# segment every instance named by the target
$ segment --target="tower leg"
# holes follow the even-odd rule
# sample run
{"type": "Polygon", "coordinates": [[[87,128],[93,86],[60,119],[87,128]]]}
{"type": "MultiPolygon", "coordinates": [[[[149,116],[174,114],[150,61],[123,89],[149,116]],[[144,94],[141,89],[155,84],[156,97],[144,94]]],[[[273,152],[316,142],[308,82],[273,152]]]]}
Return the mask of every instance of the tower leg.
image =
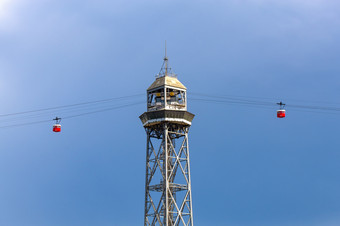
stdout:
{"type": "Polygon", "coordinates": [[[188,136],[189,126],[185,126],[172,123],[162,123],[164,124],[146,128],[147,138],[146,173],[145,196],[145,218],[144,225],[162,225],[166,226],[179,225],[193,225],[192,201],[191,190],[190,167],[189,155],[188,136]]]}

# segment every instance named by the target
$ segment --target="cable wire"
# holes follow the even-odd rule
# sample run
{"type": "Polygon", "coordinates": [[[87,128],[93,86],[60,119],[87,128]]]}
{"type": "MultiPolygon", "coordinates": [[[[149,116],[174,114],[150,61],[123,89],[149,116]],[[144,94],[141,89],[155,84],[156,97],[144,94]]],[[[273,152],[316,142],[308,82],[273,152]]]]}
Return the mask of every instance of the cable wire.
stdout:
{"type": "MultiPolygon", "coordinates": [[[[123,105],[107,108],[99,110],[88,112],[83,113],[74,115],[67,116],[65,117],[61,117],[62,120],[67,119],[83,116],[97,113],[114,110],[124,108],[141,104],[145,103],[143,102],[136,102],[134,103],[123,105]]],[[[4,126],[0,126],[0,129],[5,128],[17,127],[22,126],[37,124],[49,122],[51,122],[54,120],[52,119],[48,120],[44,120],[32,122],[17,124],[8,125],[4,126]]]]}
{"type": "MultiPolygon", "coordinates": [[[[74,112],[75,113],[61,118],[68,119],[113,110],[141,104],[145,103],[146,101],[129,103],[117,106],[106,106],[113,101],[125,101],[139,97],[145,94],[135,94],[133,95],[116,97],[84,102],[39,109],[5,114],[0,115],[0,123],[7,123],[15,121],[22,121],[39,117],[50,116],[51,114],[61,116],[65,114],[74,112]]],[[[198,96],[201,98],[193,98],[189,97],[190,100],[201,102],[216,103],[249,106],[249,107],[276,108],[276,102],[279,99],[253,97],[239,96],[211,95],[213,94],[196,93],[188,93],[194,96],[198,96]],[[277,100],[275,101],[267,101],[269,100],[277,100]]],[[[296,109],[299,111],[305,111],[318,113],[337,114],[340,112],[340,107],[309,105],[291,104],[287,103],[286,108],[296,109]]],[[[51,120],[39,120],[41,121],[26,122],[9,125],[0,126],[0,128],[6,128],[22,126],[43,123],[53,121],[51,120]]]]}
{"type": "Polygon", "coordinates": [[[67,116],[62,119],[67,119],[77,117],[86,115],[93,114],[101,112],[109,111],[113,110],[127,107],[141,104],[146,103],[144,102],[135,102],[137,103],[128,104],[116,107],[113,107],[100,110],[89,112],[79,114],[75,115],[67,116]]]}
{"type": "Polygon", "coordinates": [[[4,114],[0,115],[0,117],[5,117],[17,115],[21,115],[25,114],[38,112],[45,111],[54,110],[58,109],[67,108],[84,105],[94,104],[98,103],[111,101],[116,100],[124,99],[134,97],[141,96],[141,94],[137,94],[133,95],[120,97],[117,97],[104,99],[92,101],[78,103],[66,105],[64,105],[53,107],[45,108],[34,110],[25,111],[12,113],[4,114]]]}

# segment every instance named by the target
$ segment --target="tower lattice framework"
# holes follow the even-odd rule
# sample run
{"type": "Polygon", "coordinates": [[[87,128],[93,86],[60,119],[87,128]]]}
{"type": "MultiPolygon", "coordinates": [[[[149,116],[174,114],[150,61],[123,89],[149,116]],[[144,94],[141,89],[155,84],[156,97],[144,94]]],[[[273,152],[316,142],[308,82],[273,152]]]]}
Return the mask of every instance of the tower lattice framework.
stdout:
{"type": "Polygon", "coordinates": [[[186,87],[178,81],[177,76],[171,73],[171,69],[168,66],[167,57],[165,57],[161,72],[154,83],[147,89],[147,111],[140,116],[147,135],[146,171],[145,194],[145,207],[144,226],[159,225],[165,226],[180,225],[193,226],[193,221],[192,198],[191,189],[190,166],[188,134],[194,115],[187,111],[186,87]]]}

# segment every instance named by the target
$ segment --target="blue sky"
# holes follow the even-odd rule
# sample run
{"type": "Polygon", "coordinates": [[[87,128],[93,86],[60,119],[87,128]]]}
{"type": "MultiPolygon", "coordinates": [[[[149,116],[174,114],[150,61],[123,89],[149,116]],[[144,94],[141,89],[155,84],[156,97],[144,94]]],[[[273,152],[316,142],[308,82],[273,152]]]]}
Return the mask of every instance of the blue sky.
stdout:
{"type": "MultiPolygon", "coordinates": [[[[273,107],[266,108],[190,101],[188,109],[196,115],[190,133],[190,148],[194,217],[195,225],[236,226],[332,226],[340,225],[340,165],[339,114],[326,114],[289,109],[289,103],[339,106],[340,9],[338,1],[302,0],[275,1],[271,0],[216,1],[128,1],[0,0],[0,114],[24,111],[115,97],[142,94],[153,81],[161,66],[164,53],[164,41],[167,40],[170,63],[179,80],[192,92],[216,95],[228,95],[265,98],[273,102],[273,107]],[[283,121],[275,118],[276,104],[279,99],[287,102],[287,116],[283,121]]],[[[62,134],[51,133],[52,122],[13,128],[0,128],[0,224],[10,226],[111,225],[126,226],[143,224],[146,135],[138,117],[147,107],[142,105],[62,120],[62,134]]],[[[53,112],[41,119],[53,119],[58,112],[53,112]]],[[[130,101],[146,101],[142,95],[130,101]]],[[[23,122],[40,119],[25,118],[23,122]]],[[[127,103],[123,100],[115,105],[127,103]]],[[[8,124],[0,120],[1,126],[8,124]]]]}

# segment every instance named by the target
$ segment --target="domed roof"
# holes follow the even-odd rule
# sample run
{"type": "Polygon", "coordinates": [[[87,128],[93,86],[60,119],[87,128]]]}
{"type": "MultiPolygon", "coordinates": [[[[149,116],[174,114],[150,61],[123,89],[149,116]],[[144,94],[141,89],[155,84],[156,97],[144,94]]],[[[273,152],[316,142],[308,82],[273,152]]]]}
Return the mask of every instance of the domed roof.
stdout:
{"type": "Polygon", "coordinates": [[[186,87],[176,78],[178,77],[168,76],[161,76],[163,77],[158,77],[148,89],[147,89],[148,91],[159,87],[168,86],[176,88],[185,89],[186,91],[186,87]]]}

